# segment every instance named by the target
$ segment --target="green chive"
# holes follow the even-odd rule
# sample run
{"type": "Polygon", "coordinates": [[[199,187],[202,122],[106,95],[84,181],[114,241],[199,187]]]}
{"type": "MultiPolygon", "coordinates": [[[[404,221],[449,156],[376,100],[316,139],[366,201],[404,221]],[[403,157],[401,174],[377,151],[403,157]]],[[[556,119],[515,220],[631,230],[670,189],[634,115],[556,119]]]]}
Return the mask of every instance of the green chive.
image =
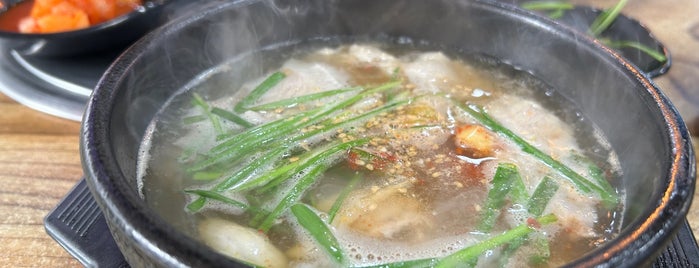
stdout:
{"type": "Polygon", "coordinates": [[[188,125],[203,121],[204,121],[208,118],[204,115],[193,115],[195,116],[190,116],[183,118],[183,123],[186,125],[188,125]]]}
{"type": "Polygon", "coordinates": [[[238,113],[243,113],[255,102],[262,96],[287,76],[284,73],[279,71],[272,74],[267,78],[259,85],[254,89],[245,97],[239,102],[234,106],[234,111],[238,113]]]}
{"type": "Polygon", "coordinates": [[[513,176],[512,181],[512,188],[509,194],[512,199],[513,202],[519,204],[525,204],[530,197],[525,185],[521,177],[519,172],[518,172],[513,176]]]}
{"type": "Polygon", "coordinates": [[[361,177],[359,173],[355,173],[350,181],[344,188],[340,193],[337,198],[328,212],[328,223],[332,223],[337,213],[342,205],[344,201],[357,184],[361,181],[361,177]]]}
{"type": "Polygon", "coordinates": [[[644,45],[638,42],[632,41],[614,41],[607,39],[601,39],[603,43],[613,48],[619,49],[628,47],[629,48],[634,48],[639,50],[645,53],[654,59],[659,62],[663,62],[668,61],[666,57],[663,53],[659,52],[654,49],[644,45]]]}
{"type": "Polygon", "coordinates": [[[300,225],[309,232],[314,239],[321,247],[325,251],[330,254],[333,260],[340,264],[345,263],[345,257],[339,243],[333,234],[331,230],[316,213],[304,204],[295,204],[290,208],[292,213],[296,218],[300,225]]]}
{"type": "MultiPolygon", "coordinates": [[[[457,267],[461,264],[471,262],[487,251],[502,245],[516,240],[516,239],[524,237],[536,230],[528,224],[524,223],[502,234],[493,237],[489,239],[458,251],[440,260],[435,267],[437,268],[452,267],[457,267]]],[[[549,214],[548,215],[540,217],[536,220],[539,224],[544,225],[557,221],[556,215],[549,214]]]]}
{"type": "Polygon", "coordinates": [[[543,212],[551,199],[555,194],[559,187],[554,180],[547,176],[542,179],[542,181],[538,185],[528,202],[527,207],[529,213],[536,217],[540,216],[543,212]]]}
{"type": "Polygon", "coordinates": [[[570,181],[581,191],[585,193],[595,192],[599,194],[606,206],[615,206],[618,202],[618,197],[615,192],[609,192],[591,182],[571,169],[567,166],[544,153],[510,130],[506,128],[497,122],[481,109],[476,107],[469,107],[453,100],[455,105],[491,130],[508,138],[516,144],[525,152],[533,156],[538,159],[543,163],[557,171],[570,181]]]}
{"type": "Polygon", "coordinates": [[[210,120],[215,131],[219,134],[224,133],[219,120],[217,119],[219,118],[212,115],[210,106],[206,103],[200,95],[196,93],[193,93],[193,97],[192,102],[194,105],[198,106],[202,109],[204,113],[209,119],[210,120]]]}
{"type": "Polygon", "coordinates": [[[280,215],[295,203],[299,201],[305,191],[313,185],[319,176],[329,168],[329,165],[322,164],[314,167],[300,179],[298,183],[291,188],[278,205],[274,208],[260,225],[258,229],[264,232],[268,231],[280,215]]]}
{"type": "Polygon", "coordinates": [[[202,181],[207,181],[214,180],[218,178],[222,175],[220,172],[197,172],[193,175],[193,179],[195,180],[202,181]]]}
{"type": "Polygon", "coordinates": [[[486,232],[490,232],[494,225],[496,220],[499,215],[501,210],[505,203],[505,197],[511,189],[515,177],[519,176],[516,165],[506,163],[500,163],[497,168],[495,175],[492,181],[493,188],[489,190],[486,200],[486,203],[483,211],[481,214],[481,221],[477,228],[479,231],[486,232]]]}
{"type": "Polygon", "coordinates": [[[248,205],[242,202],[232,199],[221,194],[217,192],[204,190],[185,190],[185,193],[194,194],[207,198],[231,205],[244,210],[259,213],[264,211],[254,207],[248,205]]]}
{"type": "Polygon", "coordinates": [[[291,98],[268,103],[249,108],[249,110],[258,111],[274,110],[280,108],[286,108],[296,106],[308,102],[352,91],[360,90],[360,87],[354,87],[352,88],[340,89],[324,91],[317,93],[310,94],[291,98]]]}
{"type": "Polygon", "coordinates": [[[261,186],[268,187],[261,189],[264,191],[277,185],[300,171],[320,162],[337,157],[338,155],[343,154],[348,150],[355,146],[363,145],[369,142],[370,138],[365,138],[342,143],[336,143],[330,146],[326,149],[321,149],[307,153],[301,159],[275,169],[258,177],[240,183],[230,188],[231,190],[242,191],[261,186]]]}
{"type": "Polygon", "coordinates": [[[557,1],[528,1],[530,2],[523,3],[521,6],[526,9],[531,10],[543,10],[547,11],[552,10],[569,10],[574,8],[574,5],[570,3],[557,1]]]}
{"type": "Polygon", "coordinates": [[[434,265],[440,260],[436,258],[430,258],[428,259],[422,259],[405,261],[399,262],[382,264],[373,266],[365,266],[361,268],[429,268],[434,267],[434,265]]]}
{"type": "Polygon", "coordinates": [[[254,125],[246,120],[235,114],[225,110],[215,107],[211,110],[211,113],[216,115],[227,120],[237,124],[245,128],[249,128],[254,126],[254,125]]]}
{"type": "Polygon", "coordinates": [[[614,21],[620,13],[623,8],[626,4],[628,0],[620,0],[613,8],[606,10],[595,19],[590,26],[588,32],[593,36],[597,36],[606,30],[614,21]]]}

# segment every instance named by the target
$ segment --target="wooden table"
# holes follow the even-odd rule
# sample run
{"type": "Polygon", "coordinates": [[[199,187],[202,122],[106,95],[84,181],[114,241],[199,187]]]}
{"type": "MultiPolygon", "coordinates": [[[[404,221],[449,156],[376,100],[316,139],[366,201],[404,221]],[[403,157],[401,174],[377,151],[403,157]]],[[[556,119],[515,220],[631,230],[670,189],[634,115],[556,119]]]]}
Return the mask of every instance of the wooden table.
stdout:
{"type": "MultiPolygon", "coordinates": [[[[81,265],[46,234],[43,225],[43,219],[80,178],[82,174],[78,149],[80,123],[50,116],[29,109],[0,94],[0,186],[0,267],[70,267],[81,265]]],[[[673,54],[674,64],[669,74],[656,80],[657,84],[668,94],[690,125],[695,128],[699,119],[697,105],[690,98],[699,98],[699,18],[699,1],[663,0],[636,0],[629,3],[624,12],[647,24],[660,40],[664,42],[673,54]]],[[[699,208],[693,208],[687,216],[695,232],[699,234],[699,208]]],[[[581,0],[576,2],[591,2],[599,7],[611,7],[617,0],[603,0],[585,1],[581,0]]]]}
{"type": "Polygon", "coordinates": [[[13,101],[0,93],[0,186],[0,267],[52,267],[81,266],[78,262],[45,233],[43,219],[82,176],[79,153],[79,122],[62,119],[34,111],[13,101]]]}

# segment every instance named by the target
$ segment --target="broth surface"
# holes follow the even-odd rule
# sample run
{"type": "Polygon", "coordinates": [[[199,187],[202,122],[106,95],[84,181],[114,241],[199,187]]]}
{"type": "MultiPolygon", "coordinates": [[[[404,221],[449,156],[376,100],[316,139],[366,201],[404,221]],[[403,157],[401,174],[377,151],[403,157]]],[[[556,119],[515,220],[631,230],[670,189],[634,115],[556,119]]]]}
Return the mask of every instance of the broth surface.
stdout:
{"type": "Polygon", "coordinates": [[[532,75],[483,56],[466,58],[430,50],[372,44],[311,47],[303,52],[262,52],[264,74],[254,74],[254,57],[242,57],[207,73],[171,101],[149,128],[149,132],[141,147],[139,186],[144,199],[170,223],[220,252],[249,263],[272,267],[367,266],[418,260],[436,264],[454,253],[523,226],[532,233],[489,249],[470,262],[480,266],[558,266],[579,257],[616,235],[622,203],[610,201],[594,189],[609,190],[618,201],[624,198],[609,185],[620,177],[618,162],[601,135],[578,114],[572,106],[532,75]],[[292,208],[308,207],[330,231],[339,244],[340,258],[326,251],[292,208]],[[522,148],[523,141],[589,182],[581,184],[522,148]],[[267,83],[270,89],[244,106],[241,101],[267,83]],[[545,200],[539,212],[535,210],[537,200],[545,200]],[[553,223],[538,222],[547,217],[556,217],[553,223]],[[553,185],[545,195],[543,185],[553,185]]]}

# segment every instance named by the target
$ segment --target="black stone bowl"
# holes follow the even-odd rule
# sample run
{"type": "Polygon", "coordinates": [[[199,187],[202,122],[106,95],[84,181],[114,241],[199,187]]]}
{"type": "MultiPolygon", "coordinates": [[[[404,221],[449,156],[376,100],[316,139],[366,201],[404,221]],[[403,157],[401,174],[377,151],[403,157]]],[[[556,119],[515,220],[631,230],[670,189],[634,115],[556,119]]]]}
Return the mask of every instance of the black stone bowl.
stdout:
{"type": "MultiPolygon", "coordinates": [[[[101,53],[123,50],[129,45],[150,31],[162,24],[160,16],[164,3],[169,0],[150,0],[144,2],[142,6],[131,12],[105,22],[83,29],[64,32],[40,34],[28,34],[5,31],[0,31],[0,48],[4,50],[14,50],[25,56],[48,57],[68,57],[94,55],[101,53]]],[[[25,0],[7,0],[5,5],[7,10],[25,0]]]]}
{"type": "Polygon", "coordinates": [[[687,129],[675,108],[648,76],[611,49],[568,26],[500,2],[451,0],[348,1],[300,0],[296,1],[215,1],[191,16],[186,16],[146,36],[120,56],[101,79],[91,98],[83,121],[81,151],[86,180],[104,214],[116,241],[128,262],[137,267],[156,266],[230,267],[243,266],[178,231],[159,216],[138,196],[136,178],[139,145],[150,121],[175,93],[204,71],[237,56],[269,46],[332,37],[368,38],[405,37],[415,40],[425,40],[453,51],[486,54],[528,71],[547,83],[576,105],[586,118],[596,124],[618,155],[624,178],[619,184],[627,194],[621,232],[618,237],[572,262],[569,266],[638,267],[650,263],[672,237],[684,219],[690,205],[695,185],[695,159],[687,129]]]}

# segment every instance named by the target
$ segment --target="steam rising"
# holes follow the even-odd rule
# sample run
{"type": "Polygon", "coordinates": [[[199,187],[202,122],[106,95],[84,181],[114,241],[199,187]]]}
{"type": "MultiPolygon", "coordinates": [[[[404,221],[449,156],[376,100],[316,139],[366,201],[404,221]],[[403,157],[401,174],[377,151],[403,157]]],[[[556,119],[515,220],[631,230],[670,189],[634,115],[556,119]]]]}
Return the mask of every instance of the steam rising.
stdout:
{"type": "Polygon", "coordinates": [[[628,85],[635,85],[634,79],[623,74],[624,66],[613,61],[603,49],[582,33],[561,33],[559,29],[547,26],[548,21],[521,17],[522,11],[507,12],[493,11],[491,6],[454,1],[344,1],[305,0],[301,1],[207,1],[185,2],[170,15],[180,19],[145,39],[131,53],[141,53],[122,83],[128,89],[117,93],[128,95],[115,109],[125,113],[131,140],[138,142],[143,135],[152,118],[175,91],[183,92],[221,71],[212,66],[222,66],[234,76],[214,81],[210,87],[202,92],[205,97],[212,99],[235,90],[250,77],[258,77],[279,62],[255,56],[255,51],[282,45],[297,44],[310,40],[326,40],[331,43],[336,40],[393,38],[418,42],[425,40],[441,48],[462,53],[478,52],[489,55],[531,72],[558,90],[560,94],[576,103],[582,111],[598,125],[600,132],[609,134],[610,146],[618,153],[625,175],[635,182],[624,181],[630,200],[644,200],[644,202],[628,202],[632,206],[626,215],[636,216],[649,199],[645,193],[651,192],[667,163],[648,163],[646,156],[670,154],[663,144],[652,143],[663,138],[655,123],[661,116],[649,110],[644,93],[631,90],[628,85]]]}

